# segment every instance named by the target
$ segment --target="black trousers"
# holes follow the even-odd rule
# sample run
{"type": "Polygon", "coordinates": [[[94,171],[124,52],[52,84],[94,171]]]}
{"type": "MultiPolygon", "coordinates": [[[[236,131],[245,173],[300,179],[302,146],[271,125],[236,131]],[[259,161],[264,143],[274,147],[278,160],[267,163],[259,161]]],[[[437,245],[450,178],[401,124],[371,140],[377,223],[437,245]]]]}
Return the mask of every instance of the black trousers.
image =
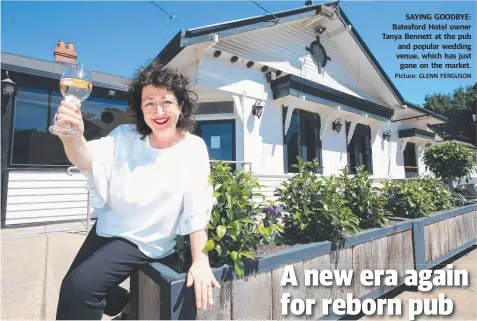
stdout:
{"type": "Polygon", "coordinates": [[[59,297],[56,320],[101,320],[104,313],[110,316],[118,315],[129,300],[129,292],[118,285],[124,281],[134,272],[143,266],[152,262],[165,261],[170,257],[163,259],[152,259],[144,255],[135,244],[121,238],[100,237],[96,234],[96,223],[89,233],[62,282],[59,297]]]}

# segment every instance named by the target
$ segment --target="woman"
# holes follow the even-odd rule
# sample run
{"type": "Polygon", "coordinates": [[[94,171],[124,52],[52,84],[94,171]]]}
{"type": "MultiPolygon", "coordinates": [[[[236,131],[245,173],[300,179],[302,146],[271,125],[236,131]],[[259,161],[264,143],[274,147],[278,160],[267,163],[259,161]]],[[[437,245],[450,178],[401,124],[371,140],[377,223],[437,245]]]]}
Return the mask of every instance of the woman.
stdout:
{"type": "MultiPolygon", "coordinates": [[[[176,71],[163,68],[160,64],[154,62],[138,73],[130,86],[129,110],[135,114],[137,123],[118,126],[107,137],[87,142],[82,134],[75,138],[61,138],[68,159],[88,177],[88,188],[101,198],[104,206],[96,222],[73,262],[62,283],[57,311],[57,319],[102,319],[103,312],[111,316],[118,314],[127,304],[130,295],[118,285],[143,265],[171,258],[174,249],[176,235],[190,235],[192,263],[187,276],[187,286],[194,286],[197,308],[207,309],[212,303],[212,287],[221,288],[212,273],[207,254],[203,249],[207,239],[206,229],[213,204],[213,191],[209,179],[210,172],[208,152],[204,140],[189,133],[194,127],[195,101],[187,87],[189,80],[176,71]]],[[[69,124],[83,134],[84,128],[80,106],[63,101],[58,108],[54,124],[69,124]]],[[[120,318],[127,319],[126,308],[120,318]]]]}

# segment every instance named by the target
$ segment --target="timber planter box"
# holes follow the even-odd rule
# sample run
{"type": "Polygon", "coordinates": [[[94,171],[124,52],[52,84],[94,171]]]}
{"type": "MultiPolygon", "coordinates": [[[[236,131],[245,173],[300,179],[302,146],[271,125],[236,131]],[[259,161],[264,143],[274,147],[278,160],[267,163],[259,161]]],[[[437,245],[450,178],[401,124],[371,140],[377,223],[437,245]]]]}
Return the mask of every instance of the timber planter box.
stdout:
{"type": "Polygon", "coordinates": [[[415,253],[416,251],[416,270],[428,269],[437,265],[477,243],[477,204],[470,205],[446,211],[435,213],[429,217],[414,220],[413,224],[414,238],[419,240],[416,244],[415,253]]]}
{"type": "Polygon", "coordinates": [[[346,293],[352,293],[354,298],[366,299],[379,297],[395,288],[383,285],[371,287],[364,287],[358,279],[362,270],[396,270],[399,277],[399,285],[404,284],[405,270],[429,268],[438,264],[477,242],[477,204],[438,213],[426,218],[410,220],[386,227],[366,230],[355,236],[348,238],[338,249],[329,241],[302,245],[267,254],[247,263],[244,279],[238,279],[232,267],[226,266],[214,269],[215,278],[221,283],[221,290],[214,289],[214,307],[208,311],[196,310],[193,288],[186,288],[186,273],[180,274],[159,263],[148,265],[131,277],[132,312],[136,319],[242,319],[333,318],[333,315],[325,316],[321,315],[321,299],[346,299],[346,293]],[[349,287],[304,286],[304,270],[326,270],[353,270],[353,281],[349,287]],[[313,314],[309,316],[281,315],[281,300],[283,293],[291,293],[291,299],[316,299],[313,314]],[[286,264],[293,265],[299,286],[280,286],[286,264]]]}

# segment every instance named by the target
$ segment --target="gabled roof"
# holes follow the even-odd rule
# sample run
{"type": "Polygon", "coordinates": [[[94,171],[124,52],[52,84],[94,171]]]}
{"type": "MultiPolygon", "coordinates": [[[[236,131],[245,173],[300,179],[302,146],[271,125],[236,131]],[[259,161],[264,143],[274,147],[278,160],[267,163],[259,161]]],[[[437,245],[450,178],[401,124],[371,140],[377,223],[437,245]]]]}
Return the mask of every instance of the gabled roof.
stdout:
{"type": "MultiPolygon", "coordinates": [[[[315,15],[322,5],[335,7],[337,11],[339,19],[346,25],[352,25],[342,8],[339,7],[339,0],[312,6],[289,10],[271,14],[232,21],[180,31],[176,35],[163,49],[156,57],[162,64],[167,64],[185,48],[189,46],[213,40],[215,35],[221,38],[264,28],[292,21],[311,17],[315,15]]],[[[443,121],[448,121],[445,117],[422,108],[406,101],[384,70],[356,30],[355,28],[351,28],[350,33],[354,40],[358,44],[373,66],[380,77],[399,102],[401,106],[405,104],[410,108],[416,111],[443,121]]]]}
{"type": "MultiPolygon", "coordinates": [[[[6,52],[1,52],[1,68],[6,70],[28,74],[47,78],[60,79],[66,64],[53,61],[49,61],[15,54],[6,52]]],[[[115,75],[93,71],[93,85],[95,86],[124,91],[127,91],[130,78],[123,77],[115,75]]]]}

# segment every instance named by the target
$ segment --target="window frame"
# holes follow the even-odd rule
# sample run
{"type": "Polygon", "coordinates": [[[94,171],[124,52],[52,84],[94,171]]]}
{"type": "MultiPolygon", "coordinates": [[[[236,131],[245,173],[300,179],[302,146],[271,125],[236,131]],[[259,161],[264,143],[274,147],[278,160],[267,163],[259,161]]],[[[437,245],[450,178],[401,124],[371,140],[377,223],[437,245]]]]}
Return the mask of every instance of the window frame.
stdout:
{"type": "MultiPolygon", "coordinates": [[[[351,140],[347,146],[347,162],[348,172],[355,174],[356,172],[356,168],[364,165],[371,176],[374,172],[373,163],[373,158],[371,136],[371,126],[358,123],[354,131],[353,136],[351,140]],[[360,144],[364,147],[363,155],[365,156],[363,160],[363,164],[358,164],[360,163],[358,157],[360,144]],[[353,156],[357,159],[353,160],[355,165],[352,168],[351,151],[354,150],[353,156]],[[365,148],[368,147],[368,150],[365,148]]],[[[346,137],[348,137],[351,124],[351,122],[346,122],[346,137]]]]}
{"type": "MultiPolygon", "coordinates": [[[[313,159],[317,159],[319,164],[318,173],[321,172],[324,167],[322,161],[323,159],[322,154],[323,150],[322,146],[322,142],[320,138],[321,120],[321,115],[317,113],[306,110],[302,110],[296,107],[293,111],[293,115],[297,115],[297,131],[298,135],[297,139],[298,149],[298,155],[296,155],[300,157],[305,161],[310,161],[313,159]],[[313,134],[316,146],[315,147],[315,157],[309,160],[308,151],[306,160],[303,157],[303,149],[304,145],[302,143],[304,139],[302,139],[305,133],[302,132],[303,127],[306,115],[311,116],[311,119],[315,118],[317,126],[313,126],[313,134]]],[[[296,173],[290,170],[292,164],[289,164],[288,157],[289,153],[288,148],[287,135],[284,131],[285,127],[285,122],[287,111],[289,107],[282,107],[282,111],[283,149],[284,173],[296,173]]],[[[289,128],[290,130],[291,123],[289,128]]],[[[306,132],[306,129],[303,130],[306,132]]]]}
{"type": "MultiPolygon", "coordinates": [[[[18,94],[13,98],[12,105],[12,125],[10,129],[11,133],[10,137],[7,160],[8,164],[6,164],[7,168],[15,170],[27,169],[38,170],[44,169],[47,170],[61,170],[73,165],[70,163],[62,165],[58,164],[34,164],[14,163],[13,156],[14,158],[15,130],[15,120],[17,113],[18,103],[17,105],[18,94]]],[[[30,86],[33,84],[29,82],[23,85],[20,83],[18,87],[18,93],[21,90],[32,92],[42,92],[43,94],[47,94],[47,103],[46,130],[48,133],[48,128],[51,124],[51,120],[54,114],[52,107],[52,97],[62,97],[58,89],[54,89],[49,86],[40,85],[38,86],[30,86]],[[60,94],[60,96],[54,94],[60,94]]],[[[123,99],[114,99],[103,97],[105,95],[91,95],[90,98],[94,100],[112,102],[111,105],[119,105],[127,108],[127,101],[123,99]]],[[[105,88],[96,88],[104,92],[105,88]]],[[[47,80],[51,82],[51,79],[47,80]]]]}

